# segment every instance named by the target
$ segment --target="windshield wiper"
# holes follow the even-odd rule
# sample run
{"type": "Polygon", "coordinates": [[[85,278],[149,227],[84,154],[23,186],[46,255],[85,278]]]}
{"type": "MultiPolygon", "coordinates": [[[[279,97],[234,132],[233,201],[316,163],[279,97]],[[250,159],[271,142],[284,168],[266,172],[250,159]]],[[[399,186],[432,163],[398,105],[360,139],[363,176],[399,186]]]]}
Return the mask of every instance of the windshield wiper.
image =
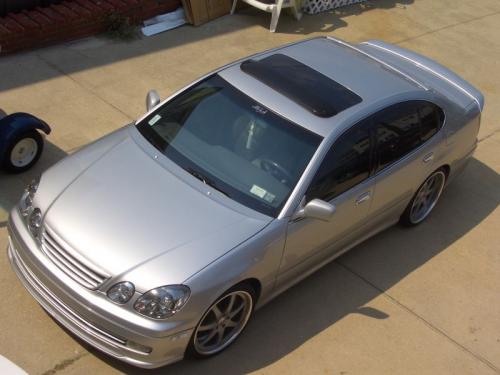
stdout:
{"type": "Polygon", "coordinates": [[[198,171],[195,170],[191,168],[184,168],[185,170],[193,176],[201,181],[205,184],[217,190],[228,197],[229,197],[229,194],[223,190],[219,188],[216,184],[207,177],[198,171]]]}

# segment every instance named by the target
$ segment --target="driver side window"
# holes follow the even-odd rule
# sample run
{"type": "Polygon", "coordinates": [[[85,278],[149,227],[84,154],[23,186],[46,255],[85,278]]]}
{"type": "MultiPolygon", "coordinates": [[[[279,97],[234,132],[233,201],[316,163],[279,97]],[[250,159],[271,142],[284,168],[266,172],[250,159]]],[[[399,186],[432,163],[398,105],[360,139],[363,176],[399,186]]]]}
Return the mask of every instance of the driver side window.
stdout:
{"type": "Polygon", "coordinates": [[[363,181],[370,175],[370,160],[372,140],[369,127],[371,122],[368,119],[354,126],[341,136],[333,145],[325,157],[312,182],[306,194],[307,201],[317,198],[327,201],[329,201],[363,181]]]}

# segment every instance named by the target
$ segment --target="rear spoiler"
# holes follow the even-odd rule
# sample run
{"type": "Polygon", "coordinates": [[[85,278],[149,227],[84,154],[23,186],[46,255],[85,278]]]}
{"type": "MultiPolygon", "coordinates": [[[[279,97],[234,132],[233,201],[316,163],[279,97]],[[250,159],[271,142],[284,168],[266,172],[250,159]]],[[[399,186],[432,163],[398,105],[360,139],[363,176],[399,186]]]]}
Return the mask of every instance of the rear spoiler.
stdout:
{"type": "Polygon", "coordinates": [[[452,71],[433,60],[411,51],[391,44],[376,40],[371,40],[366,42],[361,43],[356,46],[359,50],[376,59],[383,61],[397,70],[406,74],[417,80],[424,87],[433,89],[444,95],[451,97],[452,100],[459,103],[465,108],[469,106],[472,101],[476,103],[481,112],[484,106],[484,97],[478,89],[452,71]]]}

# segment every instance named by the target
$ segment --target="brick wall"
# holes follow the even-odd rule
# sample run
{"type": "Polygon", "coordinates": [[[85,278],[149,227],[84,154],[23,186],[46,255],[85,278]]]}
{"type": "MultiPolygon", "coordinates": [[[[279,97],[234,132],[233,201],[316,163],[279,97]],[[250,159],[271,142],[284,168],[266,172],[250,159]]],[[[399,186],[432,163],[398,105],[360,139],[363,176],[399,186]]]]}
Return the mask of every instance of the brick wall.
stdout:
{"type": "Polygon", "coordinates": [[[38,6],[48,6],[54,3],[59,3],[63,0],[0,0],[0,18],[12,12],[18,12],[24,9],[32,9],[38,6]]]}
{"type": "Polygon", "coordinates": [[[111,13],[123,15],[130,18],[131,23],[138,24],[145,19],[174,10],[180,5],[180,0],[68,0],[46,7],[38,7],[32,10],[15,13],[11,13],[4,17],[0,17],[0,37],[1,55],[24,49],[38,47],[60,42],[72,40],[92,35],[105,31],[108,26],[107,19],[111,13]]]}

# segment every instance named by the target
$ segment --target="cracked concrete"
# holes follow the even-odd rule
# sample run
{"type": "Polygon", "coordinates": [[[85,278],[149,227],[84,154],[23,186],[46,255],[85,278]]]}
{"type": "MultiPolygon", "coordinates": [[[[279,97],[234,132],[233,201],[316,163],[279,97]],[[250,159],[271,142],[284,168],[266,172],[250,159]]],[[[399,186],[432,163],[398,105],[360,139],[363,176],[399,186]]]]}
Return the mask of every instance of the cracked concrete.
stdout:
{"type": "Polygon", "coordinates": [[[77,361],[82,358],[88,355],[90,353],[84,352],[81,353],[73,357],[65,359],[58,363],[52,368],[42,373],[42,375],[53,375],[63,370],[72,365],[77,361]]]}
{"type": "MultiPolygon", "coordinates": [[[[18,176],[0,175],[0,249],[8,245],[5,224],[8,211],[32,177],[73,150],[129,122],[143,113],[145,93],[153,87],[165,96],[211,69],[257,51],[315,35],[331,35],[354,42],[370,39],[382,39],[414,50],[437,60],[465,77],[484,92],[486,100],[477,153],[465,173],[450,185],[432,216],[420,226],[410,230],[395,226],[359,246],[288,291],[258,312],[245,333],[228,351],[208,361],[185,361],[150,373],[229,373],[436,374],[500,374],[500,255],[499,251],[500,153],[500,76],[498,72],[500,57],[500,0],[416,0],[375,0],[314,16],[306,16],[298,23],[284,13],[276,34],[268,33],[269,15],[249,8],[196,28],[184,27],[153,37],[128,43],[112,42],[99,38],[93,38],[0,59],[0,107],[7,112],[26,111],[38,115],[53,126],[43,158],[33,170],[18,176]]],[[[0,257],[0,353],[33,374],[143,373],[107,357],[68,334],[43,311],[20,285],[4,257],[0,257]]]]}

